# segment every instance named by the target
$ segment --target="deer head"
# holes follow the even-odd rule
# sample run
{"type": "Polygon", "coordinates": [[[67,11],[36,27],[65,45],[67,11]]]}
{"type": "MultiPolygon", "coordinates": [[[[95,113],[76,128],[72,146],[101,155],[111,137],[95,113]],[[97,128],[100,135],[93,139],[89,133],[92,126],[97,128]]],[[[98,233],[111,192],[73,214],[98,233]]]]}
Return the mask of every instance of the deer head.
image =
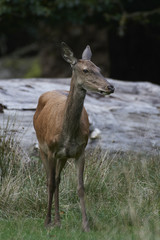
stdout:
{"type": "Polygon", "coordinates": [[[102,75],[99,68],[91,61],[92,53],[89,45],[86,47],[82,54],[82,59],[77,59],[74,55],[73,51],[63,42],[61,44],[62,51],[62,55],[66,62],[67,62],[71,65],[73,73],[73,76],[78,85],[82,88],[87,91],[97,92],[102,94],[105,95],[110,94],[114,92],[114,88],[102,75]]]}

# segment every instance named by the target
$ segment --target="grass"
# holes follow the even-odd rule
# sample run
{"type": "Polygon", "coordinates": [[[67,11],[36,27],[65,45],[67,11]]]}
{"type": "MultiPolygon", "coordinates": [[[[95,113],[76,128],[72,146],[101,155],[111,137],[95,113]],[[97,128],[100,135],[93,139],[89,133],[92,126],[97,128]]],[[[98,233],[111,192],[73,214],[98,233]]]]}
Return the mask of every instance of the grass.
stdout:
{"type": "Polygon", "coordinates": [[[13,135],[8,136],[3,132],[0,139],[0,235],[0,239],[6,240],[31,239],[52,239],[56,240],[61,239],[66,239],[119,240],[132,239],[153,240],[160,239],[160,163],[159,156],[149,156],[143,154],[127,153],[118,153],[112,154],[96,149],[92,152],[88,152],[86,158],[85,178],[86,200],[87,209],[91,230],[88,234],[81,231],[81,214],[79,208],[79,201],[76,192],[76,169],[73,161],[69,161],[62,174],[60,190],[60,211],[62,222],[62,229],[53,229],[46,230],[43,224],[45,216],[47,200],[46,181],[45,173],[40,160],[38,156],[31,156],[31,162],[24,161],[24,154],[17,144],[13,135]]]}

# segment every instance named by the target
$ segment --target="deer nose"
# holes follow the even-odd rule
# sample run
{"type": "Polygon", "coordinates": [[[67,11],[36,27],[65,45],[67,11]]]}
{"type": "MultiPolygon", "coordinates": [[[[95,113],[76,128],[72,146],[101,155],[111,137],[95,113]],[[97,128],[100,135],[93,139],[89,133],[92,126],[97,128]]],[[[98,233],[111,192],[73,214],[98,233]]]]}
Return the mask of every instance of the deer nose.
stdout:
{"type": "Polygon", "coordinates": [[[113,93],[115,89],[113,85],[110,85],[107,87],[110,92],[113,93]]]}

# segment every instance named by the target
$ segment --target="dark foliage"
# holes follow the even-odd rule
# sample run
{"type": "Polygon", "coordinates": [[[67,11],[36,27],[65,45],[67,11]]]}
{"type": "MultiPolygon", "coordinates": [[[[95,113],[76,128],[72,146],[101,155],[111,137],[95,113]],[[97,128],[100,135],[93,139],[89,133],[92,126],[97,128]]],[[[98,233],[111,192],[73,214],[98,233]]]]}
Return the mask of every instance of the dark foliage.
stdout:
{"type": "MultiPolygon", "coordinates": [[[[148,80],[156,82],[160,73],[158,65],[160,53],[158,49],[160,36],[160,5],[159,0],[141,0],[143,1],[135,0],[53,0],[0,0],[0,55],[2,56],[12,52],[19,48],[37,41],[41,58],[47,58],[49,52],[53,51],[57,54],[55,50],[62,39],[73,45],[73,47],[82,46],[90,42],[96,50],[101,54],[105,51],[109,53],[107,64],[108,68],[108,73],[111,77],[134,80],[148,80]],[[105,34],[100,35],[99,30],[101,29],[105,30],[105,34]],[[96,34],[104,40],[98,42],[96,34]]],[[[45,66],[44,68],[44,76],[52,76],[51,68],[57,67],[55,63],[49,65],[48,74],[45,66]]],[[[103,60],[102,67],[106,64],[103,60]]],[[[41,64],[44,65],[43,59],[41,64]]],[[[54,62],[54,58],[50,61],[54,62]]],[[[48,58],[45,61],[49,62],[48,58]]],[[[59,74],[54,72],[53,74],[59,74]]]]}

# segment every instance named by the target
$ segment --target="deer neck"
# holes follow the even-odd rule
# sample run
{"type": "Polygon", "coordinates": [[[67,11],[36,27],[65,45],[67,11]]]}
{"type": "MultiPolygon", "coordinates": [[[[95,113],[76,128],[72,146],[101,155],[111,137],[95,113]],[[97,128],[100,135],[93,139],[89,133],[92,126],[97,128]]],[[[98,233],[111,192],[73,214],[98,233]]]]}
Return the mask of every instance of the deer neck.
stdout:
{"type": "Polygon", "coordinates": [[[81,115],[83,108],[84,101],[86,94],[86,90],[81,87],[77,82],[77,75],[73,72],[72,76],[70,89],[68,97],[66,103],[64,116],[63,127],[61,136],[63,137],[69,141],[77,136],[77,133],[79,129],[81,115]]]}

